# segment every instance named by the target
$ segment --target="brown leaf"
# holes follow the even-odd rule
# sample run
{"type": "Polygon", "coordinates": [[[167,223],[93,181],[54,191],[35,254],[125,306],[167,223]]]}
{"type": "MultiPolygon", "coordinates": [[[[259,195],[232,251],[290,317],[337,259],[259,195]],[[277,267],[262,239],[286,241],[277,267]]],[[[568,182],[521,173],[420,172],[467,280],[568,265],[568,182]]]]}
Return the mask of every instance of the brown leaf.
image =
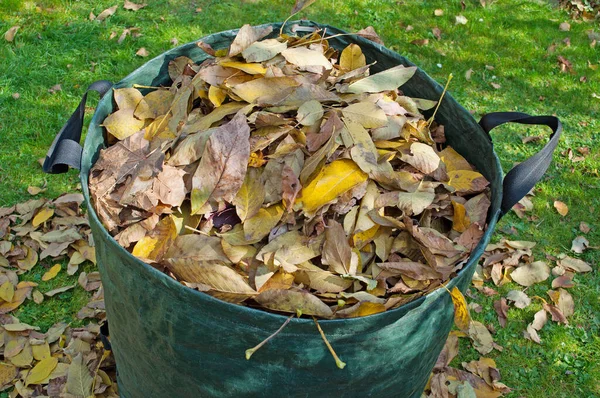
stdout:
{"type": "Polygon", "coordinates": [[[507,293],[506,298],[509,300],[514,301],[514,305],[518,308],[523,309],[527,307],[531,304],[531,300],[527,295],[527,294],[521,291],[517,290],[512,290],[507,293]]]}
{"type": "Polygon", "coordinates": [[[9,42],[15,41],[14,40],[14,39],[18,30],[20,29],[20,26],[13,26],[7,30],[4,35],[4,39],[9,42]]]}
{"type": "Polygon", "coordinates": [[[554,206],[558,213],[562,216],[566,216],[569,210],[567,205],[563,202],[559,201],[554,201],[554,206]]]}
{"type": "Polygon", "coordinates": [[[123,8],[127,10],[136,11],[147,6],[147,4],[137,4],[132,2],[128,0],[125,0],[125,2],[123,8]]]}
{"type": "Polygon", "coordinates": [[[566,269],[571,270],[575,272],[579,272],[583,273],[592,271],[591,266],[585,261],[567,256],[561,256],[557,262],[558,265],[566,269]]]}
{"type": "Polygon", "coordinates": [[[113,15],[114,15],[117,10],[118,6],[116,4],[115,6],[108,8],[102,11],[95,19],[95,20],[100,21],[102,21],[113,15]]]}
{"type": "Polygon", "coordinates": [[[429,39],[417,39],[413,40],[409,43],[418,46],[425,46],[429,44],[429,39]]]}
{"type": "Polygon", "coordinates": [[[285,164],[282,171],[282,196],[283,202],[287,210],[291,211],[296,199],[302,188],[299,180],[292,168],[285,164]]]}
{"type": "Polygon", "coordinates": [[[548,266],[545,262],[541,261],[537,261],[529,264],[522,265],[514,270],[510,275],[513,280],[514,281],[523,286],[530,286],[536,283],[544,281],[548,278],[550,274],[550,270],[548,266]]]}
{"type": "Polygon", "coordinates": [[[437,40],[441,40],[441,36],[442,32],[440,28],[436,27],[435,27],[433,28],[432,29],[432,33],[437,40]]]}
{"type": "Polygon", "coordinates": [[[246,24],[239,30],[230,47],[228,56],[231,57],[235,56],[241,53],[251,45],[255,42],[261,39],[270,34],[273,30],[272,26],[262,27],[253,27],[250,25],[246,24]]]}
{"type": "Polygon", "coordinates": [[[144,47],[140,47],[136,52],[135,55],[142,57],[148,57],[150,54],[148,50],[144,47]]]}
{"type": "Polygon", "coordinates": [[[72,289],[77,285],[75,284],[71,285],[61,287],[54,289],[51,290],[45,293],[44,294],[49,297],[51,297],[57,294],[59,294],[67,291],[72,289]]]}
{"type": "Polygon", "coordinates": [[[248,140],[250,131],[244,113],[238,113],[230,122],[222,126],[209,138],[198,167],[193,177],[191,198],[192,206],[192,214],[198,214],[209,200],[232,202],[243,183],[246,172],[250,149],[248,140]]]}
{"type": "Polygon", "coordinates": [[[349,274],[350,268],[352,249],[348,242],[348,238],[342,226],[334,220],[330,220],[325,231],[325,241],[322,254],[322,263],[329,266],[329,270],[338,274],[349,274]]]}
{"type": "Polygon", "coordinates": [[[498,316],[498,320],[501,326],[502,327],[506,327],[508,307],[507,302],[505,298],[501,298],[500,300],[494,301],[493,305],[496,312],[498,316]]]}
{"type": "Polygon", "coordinates": [[[580,254],[584,252],[588,247],[589,246],[589,242],[586,238],[582,236],[577,236],[572,242],[571,250],[576,253],[580,254]]]}
{"type": "Polygon", "coordinates": [[[590,232],[591,229],[588,223],[582,221],[581,223],[580,221],[579,229],[581,232],[586,234],[590,232]]]}
{"type": "Polygon", "coordinates": [[[571,27],[569,23],[567,22],[562,22],[559,26],[559,30],[562,31],[570,31],[570,27],[571,27]]]}
{"type": "Polygon", "coordinates": [[[360,30],[355,34],[359,36],[360,36],[379,44],[384,45],[383,41],[381,39],[372,26],[367,26],[369,27],[360,30]]]}
{"type": "Polygon", "coordinates": [[[563,324],[568,324],[567,318],[565,316],[559,308],[551,304],[543,303],[543,309],[551,314],[552,320],[552,321],[563,324]]]}
{"type": "Polygon", "coordinates": [[[180,280],[193,283],[200,283],[210,287],[210,289],[220,293],[247,298],[256,294],[256,291],[250,287],[246,279],[241,275],[231,268],[216,261],[199,261],[193,258],[188,257],[186,258],[171,258],[167,260],[169,270],[180,280]]]}
{"type": "Polygon", "coordinates": [[[481,323],[477,321],[471,321],[468,331],[469,336],[473,343],[474,348],[483,355],[485,355],[492,351],[494,347],[493,344],[493,339],[488,329],[481,323]]]}
{"type": "Polygon", "coordinates": [[[315,296],[305,291],[282,290],[276,289],[274,290],[268,290],[255,297],[255,300],[264,307],[273,310],[283,312],[318,316],[326,318],[330,317],[334,314],[328,306],[315,296]]]}

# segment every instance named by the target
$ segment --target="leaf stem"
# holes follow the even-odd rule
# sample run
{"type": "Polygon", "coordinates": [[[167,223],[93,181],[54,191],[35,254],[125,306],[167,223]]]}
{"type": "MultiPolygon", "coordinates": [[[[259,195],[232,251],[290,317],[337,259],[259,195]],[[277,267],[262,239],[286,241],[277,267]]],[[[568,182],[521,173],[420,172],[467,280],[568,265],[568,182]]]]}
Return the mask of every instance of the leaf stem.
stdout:
{"type": "Polygon", "coordinates": [[[437,105],[432,116],[431,117],[427,122],[427,126],[429,126],[434,120],[436,114],[441,104],[448,87],[450,82],[453,78],[453,74],[451,72],[448,78],[448,79],[437,105]]]}
{"type": "Polygon", "coordinates": [[[324,342],[329,350],[331,354],[334,358],[337,366],[339,369],[343,369],[346,365],[347,364],[342,361],[341,361],[328,341],[325,335],[316,318],[313,315],[313,319],[319,331],[324,342]]]}
{"type": "Polygon", "coordinates": [[[271,335],[254,347],[245,351],[245,356],[247,360],[250,360],[251,356],[259,349],[263,346],[270,340],[273,338],[284,329],[294,316],[295,315],[291,315],[276,332],[271,335]]]}

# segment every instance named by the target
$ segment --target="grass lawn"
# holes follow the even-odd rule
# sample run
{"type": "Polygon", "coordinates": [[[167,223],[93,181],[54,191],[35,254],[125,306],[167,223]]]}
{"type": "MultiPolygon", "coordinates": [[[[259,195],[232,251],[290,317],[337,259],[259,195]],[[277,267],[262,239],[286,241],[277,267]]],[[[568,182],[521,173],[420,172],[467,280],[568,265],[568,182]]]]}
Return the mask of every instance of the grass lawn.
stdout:
{"type": "MultiPolygon", "coordinates": [[[[495,238],[537,241],[534,253],[538,261],[549,255],[568,254],[593,264],[594,272],[575,276],[576,287],[569,289],[575,300],[575,312],[566,327],[549,321],[540,333],[541,345],[525,340],[522,333],[542,304],[539,300],[523,311],[510,307],[507,328],[500,328],[492,303],[496,299],[474,293],[484,310],[473,318],[496,327],[495,340],[505,351],[491,353],[502,373],[502,382],[515,389],[510,397],[600,397],[600,274],[597,267],[600,257],[598,249],[591,249],[580,255],[570,252],[571,241],[580,234],[579,222],[587,222],[592,228],[585,236],[592,246],[600,247],[600,80],[600,44],[593,49],[589,31],[594,30],[600,42],[599,23],[570,21],[568,14],[545,1],[488,0],[485,8],[476,0],[464,0],[464,11],[459,1],[328,0],[315,3],[302,16],[351,31],[373,25],[388,47],[408,57],[438,81],[445,82],[450,72],[455,76],[448,91],[477,117],[492,111],[519,111],[536,115],[555,114],[563,121],[564,133],[547,176],[537,185],[533,199],[535,222],[509,214],[499,223],[495,238]],[[567,216],[560,216],[552,205],[558,199],[570,207],[567,216]],[[468,18],[465,25],[454,23],[457,14],[468,18]],[[590,148],[583,160],[577,159],[581,147],[590,148]],[[410,42],[428,38],[428,45],[419,46],[410,42]],[[570,22],[570,31],[559,30],[560,23],[570,22]],[[559,56],[570,64],[563,73],[559,56]],[[440,40],[431,32],[434,26],[441,30],[440,40]],[[434,9],[443,9],[443,16],[434,16],[434,9]]],[[[27,187],[48,185],[43,195],[51,198],[78,187],[77,171],[55,176],[44,175],[37,161],[43,157],[53,138],[79,102],[86,86],[97,79],[119,80],[149,59],[134,55],[143,46],[154,57],[174,46],[172,38],[183,44],[211,33],[242,26],[285,20],[293,4],[292,0],[195,0],[151,0],[146,8],[134,12],[123,9],[123,1],[0,0],[0,34],[17,24],[21,27],[12,43],[0,39],[0,208],[30,199],[27,187]],[[117,12],[102,22],[89,20],[90,11],[96,15],[117,3],[117,12]],[[120,45],[117,41],[124,29],[136,27],[141,36],[127,36],[120,45]],[[48,91],[59,83],[62,91],[48,91]]],[[[541,149],[549,129],[519,126],[498,127],[492,134],[498,154],[505,170],[541,149]],[[544,135],[541,141],[522,143],[523,136],[544,135]]],[[[30,301],[15,313],[23,322],[39,325],[44,330],[58,320],[71,320],[88,298],[79,286],[73,290],[47,300],[39,306],[30,301]]],[[[42,292],[76,281],[76,277],[40,282],[44,269],[39,266],[27,278],[39,282],[42,292]]],[[[479,354],[465,341],[453,365],[479,358],[479,354]]],[[[550,285],[550,279],[527,290],[529,296],[545,297],[550,285]]],[[[511,284],[498,289],[501,295],[516,287],[511,284]]]]}

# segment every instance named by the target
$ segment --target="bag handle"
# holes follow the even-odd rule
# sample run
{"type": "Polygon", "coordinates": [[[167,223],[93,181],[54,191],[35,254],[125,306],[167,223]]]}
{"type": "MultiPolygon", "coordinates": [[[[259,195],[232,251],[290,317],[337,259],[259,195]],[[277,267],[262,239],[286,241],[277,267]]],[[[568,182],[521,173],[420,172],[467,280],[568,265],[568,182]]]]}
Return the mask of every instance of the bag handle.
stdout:
{"type": "Polygon", "coordinates": [[[69,119],[56,136],[52,144],[47,153],[43,166],[43,172],[53,174],[64,173],[69,170],[69,166],[76,169],[80,169],[81,164],[82,148],[80,141],[88,92],[95,91],[99,93],[101,98],[111,89],[113,85],[110,81],[104,80],[100,80],[91,84],[87,89],[81,100],[79,105],[69,119]]]}
{"type": "Polygon", "coordinates": [[[505,123],[512,122],[521,124],[536,125],[544,125],[550,127],[553,132],[548,142],[540,151],[523,162],[512,168],[506,175],[503,181],[503,195],[501,207],[502,215],[506,214],[520,200],[528,193],[543,176],[547,170],[551,162],[553,153],[557,146],[562,130],[562,125],[559,119],[554,116],[533,116],[519,112],[495,112],[484,115],[479,122],[484,131],[489,134],[492,129],[505,123]]]}

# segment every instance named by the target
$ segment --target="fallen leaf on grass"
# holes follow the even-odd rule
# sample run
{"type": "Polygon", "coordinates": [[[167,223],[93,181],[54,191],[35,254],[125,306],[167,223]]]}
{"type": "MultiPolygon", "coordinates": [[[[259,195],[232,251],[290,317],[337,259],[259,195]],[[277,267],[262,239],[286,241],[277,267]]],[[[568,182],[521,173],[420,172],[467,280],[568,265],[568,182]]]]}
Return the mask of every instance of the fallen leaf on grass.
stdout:
{"type": "Polygon", "coordinates": [[[102,11],[95,19],[95,20],[100,21],[102,21],[111,16],[114,15],[117,10],[118,6],[116,4],[115,6],[108,8],[102,11]]]}
{"type": "Polygon", "coordinates": [[[9,42],[15,41],[14,40],[15,36],[17,32],[20,28],[20,26],[13,26],[7,30],[4,35],[4,39],[9,42]]]}
{"type": "Polygon", "coordinates": [[[537,343],[541,345],[541,340],[537,332],[541,330],[547,321],[547,315],[546,310],[542,309],[534,314],[534,319],[532,323],[528,324],[527,329],[524,333],[524,337],[537,343]]]}
{"type": "Polygon", "coordinates": [[[582,236],[577,236],[572,242],[571,250],[576,253],[580,254],[584,252],[589,246],[589,242],[586,238],[582,236]]]}
{"type": "Polygon", "coordinates": [[[125,0],[125,2],[123,6],[124,9],[134,11],[138,11],[138,10],[147,6],[147,4],[137,4],[132,2],[128,0],[125,0]]]}
{"type": "Polygon", "coordinates": [[[581,223],[580,221],[579,229],[581,232],[586,234],[590,232],[591,228],[590,227],[586,222],[582,221],[581,223]]]}
{"type": "Polygon", "coordinates": [[[567,22],[562,22],[559,26],[559,30],[562,31],[570,31],[570,27],[571,27],[569,23],[567,22]]]}
{"type": "Polygon", "coordinates": [[[517,283],[523,286],[530,286],[536,283],[544,281],[550,276],[550,270],[548,266],[545,262],[541,261],[538,261],[520,266],[511,272],[510,277],[517,283]]]}
{"type": "Polygon", "coordinates": [[[435,9],[434,11],[434,15],[437,17],[442,16],[444,13],[445,12],[441,9],[435,9]]]}
{"type": "Polygon", "coordinates": [[[493,339],[488,329],[481,323],[477,321],[471,321],[468,330],[468,334],[471,339],[473,343],[473,346],[477,351],[483,355],[485,355],[492,351],[494,347],[493,343],[493,339]]]}
{"type": "Polygon", "coordinates": [[[143,47],[142,47],[136,51],[135,55],[142,57],[146,57],[150,55],[150,53],[143,47]]]}
{"type": "Polygon", "coordinates": [[[466,25],[468,21],[469,20],[465,17],[461,15],[457,15],[459,16],[455,16],[455,25],[459,24],[464,25],[466,25]]]}
{"type": "Polygon", "coordinates": [[[592,267],[585,261],[567,256],[563,255],[559,256],[559,260],[557,262],[558,265],[568,270],[571,270],[575,272],[579,272],[584,273],[592,271],[592,267]]]}
{"type": "Polygon", "coordinates": [[[48,189],[44,187],[40,187],[30,186],[27,189],[28,193],[33,196],[38,195],[38,194],[46,191],[48,189]]]}
{"type": "Polygon", "coordinates": [[[531,300],[527,295],[527,294],[521,291],[517,290],[512,290],[507,293],[506,298],[514,302],[515,307],[520,308],[518,309],[523,309],[527,307],[531,304],[531,300]]]}
{"type": "Polygon", "coordinates": [[[568,213],[569,209],[567,205],[563,202],[559,201],[554,201],[554,206],[558,213],[562,216],[566,216],[568,213]]]}
{"type": "Polygon", "coordinates": [[[501,298],[501,299],[494,302],[493,305],[498,317],[498,321],[499,321],[501,327],[506,327],[508,307],[507,302],[505,298],[501,298]]]}
{"type": "Polygon", "coordinates": [[[372,26],[368,26],[367,28],[362,29],[357,32],[356,31],[356,35],[360,36],[379,44],[384,45],[384,43],[372,26]]]}
{"type": "Polygon", "coordinates": [[[61,269],[61,264],[56,264],[48,270],[42,277],[42,281],[48,281],[56,277],[60,271],[61,269]]]}
{"type": "Polygon", "coordinates": [[[51,297],[57,294],[59,294],[67,291],[74,288],[77,285],[75,284],[71,285],[70,285],[57,288],[49,291],[45,293],[46,296],[51,297]]]}

